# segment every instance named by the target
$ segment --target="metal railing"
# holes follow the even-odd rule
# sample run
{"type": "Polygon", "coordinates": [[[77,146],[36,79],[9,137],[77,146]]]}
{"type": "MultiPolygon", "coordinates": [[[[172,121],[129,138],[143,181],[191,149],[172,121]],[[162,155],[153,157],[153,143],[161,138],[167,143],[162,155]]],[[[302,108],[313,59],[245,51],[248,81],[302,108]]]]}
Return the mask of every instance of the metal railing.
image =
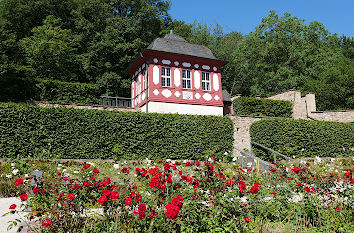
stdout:
{"type": "Polygon", "coordinates": [[[307,166],[301,163],[295,159],[293,159],[278,152],[261,144],[254,142],[251,141],[251,144],[253,144],[269,151],[273,153],[274,163],[278,162],[277,161],[276,155],[278,155],[286,159],[299,164],[300,166],[307,167],[307,166]]]}
{"type": "Polygon", "coordinates": [[[130,98],[120,97],[102,96],[100,96],[101,101],[100,101],[103,106],[120,107],[131,107],[131,100],[130,98]]]}

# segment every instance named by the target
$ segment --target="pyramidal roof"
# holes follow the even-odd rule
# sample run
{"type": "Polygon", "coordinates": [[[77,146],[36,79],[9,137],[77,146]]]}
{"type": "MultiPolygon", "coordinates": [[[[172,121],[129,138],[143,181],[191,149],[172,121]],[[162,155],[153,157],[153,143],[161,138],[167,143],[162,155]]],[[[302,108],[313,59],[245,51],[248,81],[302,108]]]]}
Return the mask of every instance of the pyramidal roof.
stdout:
{"type": "Polygon", "coordinates": [[[183,38],[179,36],[174,34],[171,29],[171,33],[167,34],[162,38],[158,38],[153,41],[147,48],[149,50],[159,51],[178,54],[186,55],[204,58],[213,59],[217,59],[213,54],[211,50],[205,46],[196,44],[192,44],[188,42],[183,38]]]}

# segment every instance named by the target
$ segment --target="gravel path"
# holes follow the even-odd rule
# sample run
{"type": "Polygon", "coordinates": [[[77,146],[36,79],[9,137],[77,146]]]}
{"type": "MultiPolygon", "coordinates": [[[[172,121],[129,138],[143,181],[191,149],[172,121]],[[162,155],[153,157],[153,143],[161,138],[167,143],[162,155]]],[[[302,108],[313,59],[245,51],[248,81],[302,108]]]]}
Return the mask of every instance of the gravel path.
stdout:
{"type": "MultiPolygon", "coordinates": [[[[1,216],[10,211],[9,208],[11,204],[15,204],[17,205],[16,209],[20,206],[21,202],[22,201],[18,198],[13,197],[11,198],[0,198],[0,233],[13,233],[17,232],[19,225],[15,227],[8,231],[7,230],[8,225],[9,225],[8,221],[9,221],[22,218],[24,219],[24,215],[23,213],[9,214],[5,216],[1,216]]],[[[25,226],[24,227],[21,232],[22,233],[27,232],[27,227],[24,225],[27,225],[23,223],[21,224],[25,226]]]]}

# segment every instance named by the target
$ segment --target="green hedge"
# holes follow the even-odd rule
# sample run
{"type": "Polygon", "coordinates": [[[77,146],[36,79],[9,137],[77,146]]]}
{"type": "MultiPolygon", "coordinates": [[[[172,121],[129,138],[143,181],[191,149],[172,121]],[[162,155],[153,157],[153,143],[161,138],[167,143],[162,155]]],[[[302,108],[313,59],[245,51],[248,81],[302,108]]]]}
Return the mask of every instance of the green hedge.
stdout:
{"type": "Polygon", "coordinates": [[[32,79],[8,78],[0,79],[0,101],[22,101],[26,100],[49,101],[63,103],[92,104],[97,104],[99,96],[100,96],[99,89],[96,85],[83,83],[65,82],[54,80],[32,79]]]}
{"type": "Polygon", "coordinates": [[[231,120],[226,117],[161,114],[92,110],[65,108],[47,108],[30,106],[19,104],[10,104],[0,103],[0,157],[19,158],[27,157],[36,158],[85,158],[142,159],[146,158],[161,159],[206,159],[211,156],[221,157],[226,152],[231,152],[233,143],[233,125],[231,120]]]}
{"type": "MultiPolygon", "coordinates": [[[[301,120],[281,119],[267,119],[252,123],[250,131],[252,141],[262,144],[274,150],[291,157],[341,157],[354,156],[354,124],[347,123],[301,120]]],[[[272,155],[253,145],[253,149],[257,156],[267,160],[272,160],[272,155]]]]}
{"type": "Polygon", "coordinates": [[[241,115],[261,116],[280,117],[292,117],[292,109],[293,105],[291,101],[276,100],[264,99],[249,97],[240,97],[233,100],[233,110],[234,114],[241,115]]]}
{"type": "Polygon", "coordinates": [[[99,89],[96,85],[82,83],[64,82],[56,80],[49,80],[35,79],[35,95],[34,99],[42,101],[52,101],[70,103],[94,104],[98,104],[98,98],[100,94],[99,89]]]}

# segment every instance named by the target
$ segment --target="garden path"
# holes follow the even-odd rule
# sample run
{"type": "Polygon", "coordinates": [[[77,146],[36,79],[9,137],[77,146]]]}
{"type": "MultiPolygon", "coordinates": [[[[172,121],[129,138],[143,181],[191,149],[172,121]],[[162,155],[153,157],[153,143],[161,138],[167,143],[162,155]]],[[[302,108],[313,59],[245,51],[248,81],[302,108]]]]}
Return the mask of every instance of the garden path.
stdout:
{"type": "MultiPolygon", "coordinates": [[[[16,204],[18,209],[21,203],[21,199],[14,197],[10,197],[12,198],[0,198],[0,233],[13,233],[17,232],[19,225],[12,228],[11,230],[7,231],[7,228],[9,224],[8,221],[11,221],[17,219],[24,219],[24,213],[9,214],[5,216],[2,216],[5,214],[9,212],[9,208],[11,204],[16,204]]],[[[23,223],[24,227],[21,232],[27,232],[27,228],[25,224],[24,225],[23,223]]]]}

